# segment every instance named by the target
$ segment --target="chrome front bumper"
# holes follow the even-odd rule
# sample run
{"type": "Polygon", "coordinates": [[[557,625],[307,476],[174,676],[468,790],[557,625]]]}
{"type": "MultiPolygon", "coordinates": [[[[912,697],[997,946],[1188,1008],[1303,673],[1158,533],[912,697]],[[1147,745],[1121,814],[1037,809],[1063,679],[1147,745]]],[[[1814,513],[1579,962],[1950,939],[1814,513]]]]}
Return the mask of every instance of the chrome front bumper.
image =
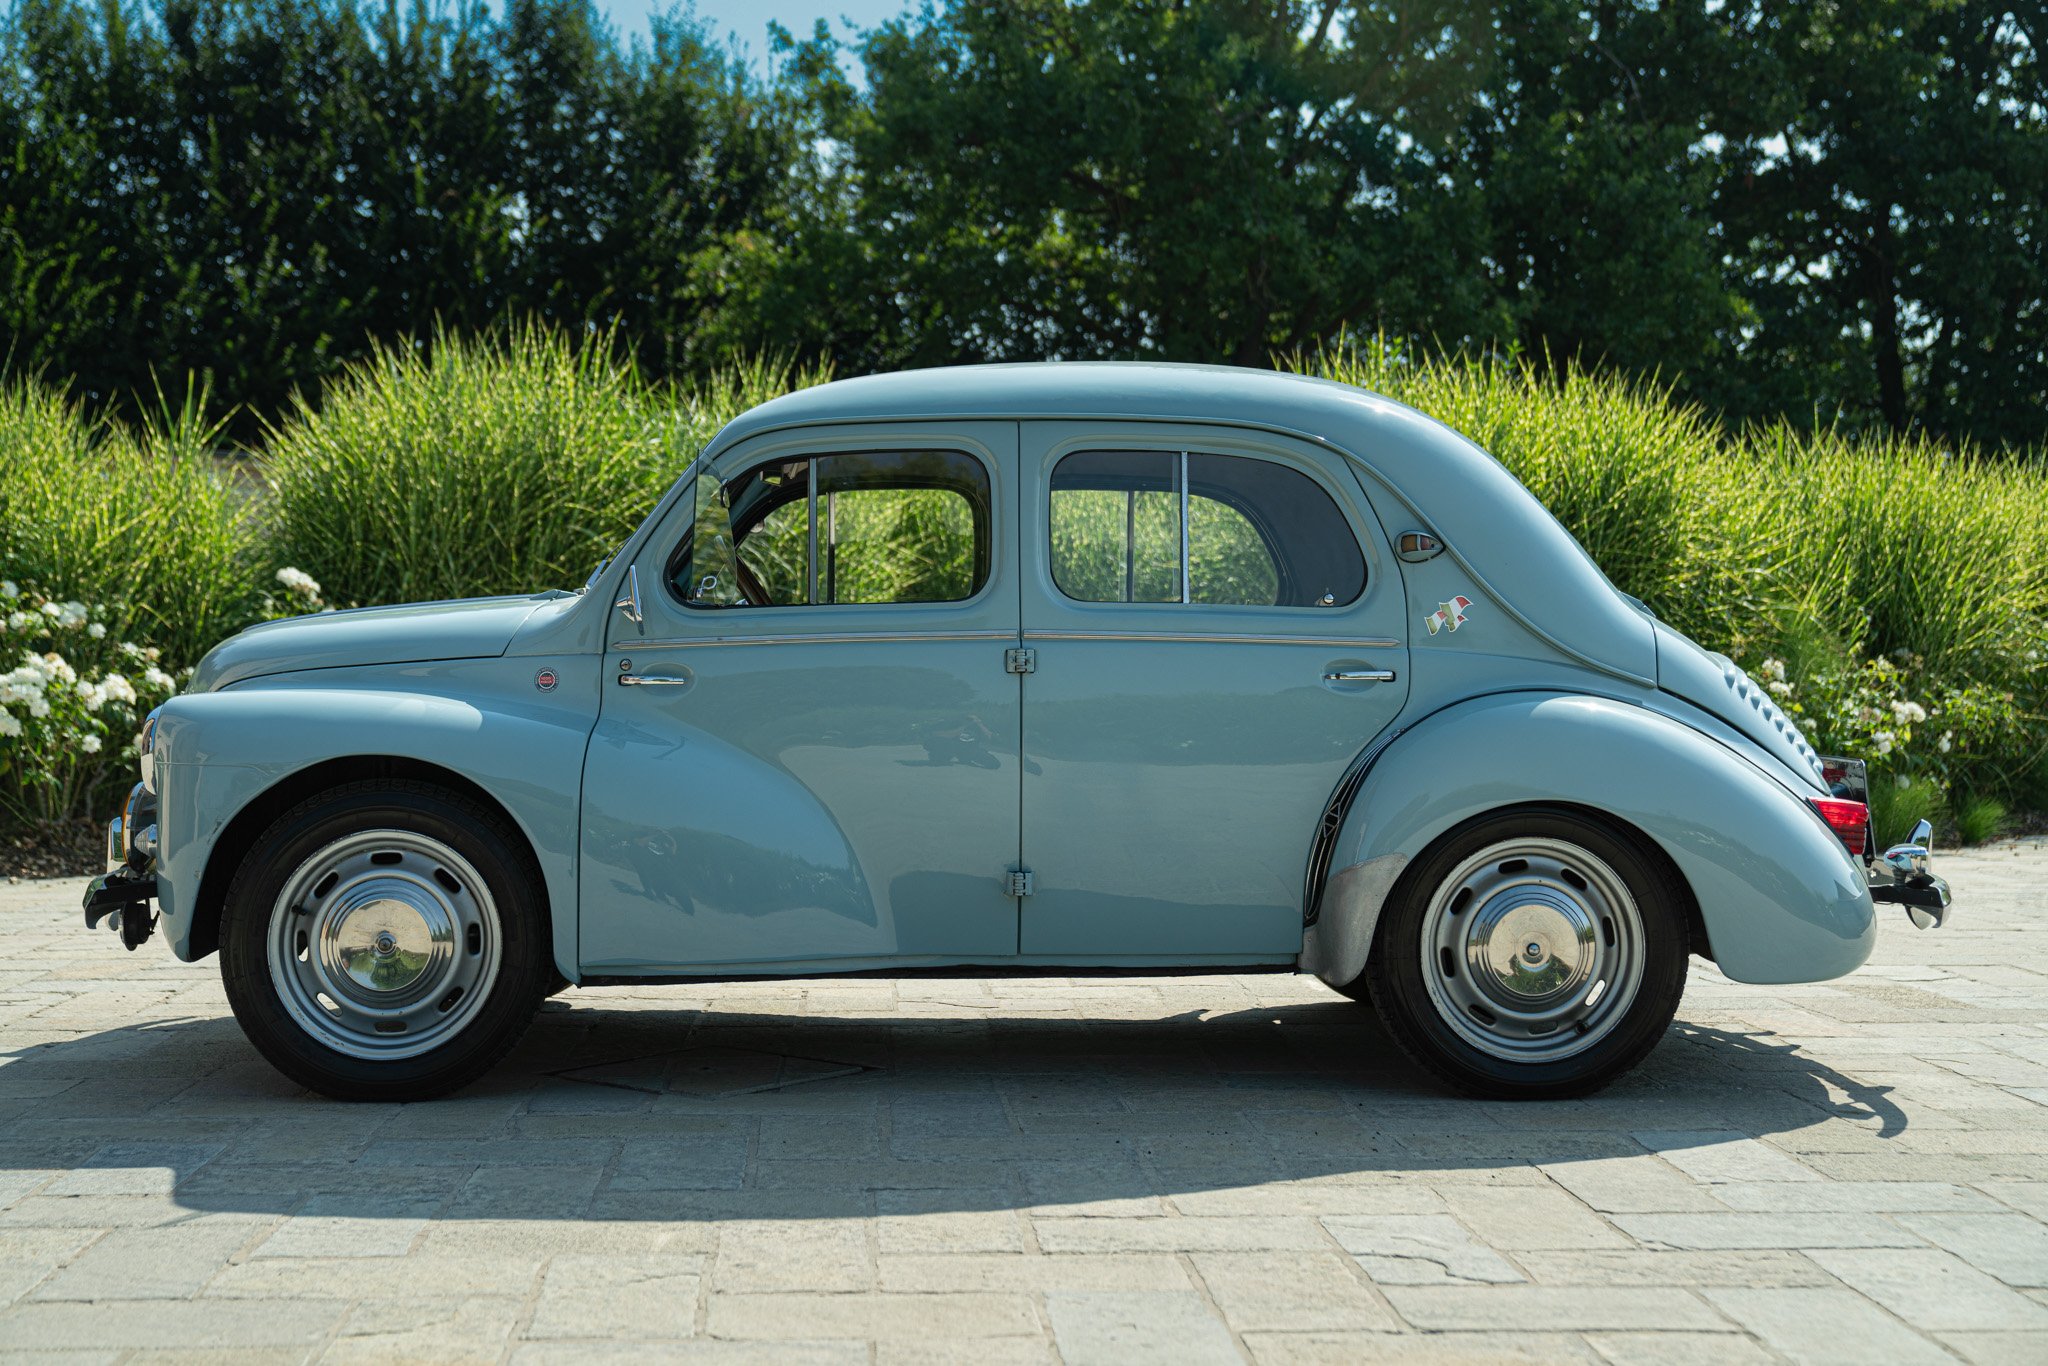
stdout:
{"type": "Polygon", "coordinates": [[[1895,845],[1866,866],[1873,902],[1902,904],[1917,928],[1939,928],[1947,922],[1952,898],[1947,882],[1930,872],[1932,825],[1924,819],[1916,824],[1906,843],[1895,845]]]}
{"type": "Polygon", "coordinates": [[[82,900],[87,929],[96,928],[106,919],[130,952],[148,940],[155,928],[156,916],[148,904],[157,896],[155,801],[139,783],[131,791],[122,814],[108,823],[108,872],[91,881],[82,900]]]}

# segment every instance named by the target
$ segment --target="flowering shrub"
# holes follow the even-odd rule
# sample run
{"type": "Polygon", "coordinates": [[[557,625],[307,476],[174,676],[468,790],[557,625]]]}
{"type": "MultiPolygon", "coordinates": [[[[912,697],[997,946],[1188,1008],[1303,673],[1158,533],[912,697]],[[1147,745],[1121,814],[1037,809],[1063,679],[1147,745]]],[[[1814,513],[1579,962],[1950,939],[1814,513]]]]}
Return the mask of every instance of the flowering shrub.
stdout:
{"type": "Polygon", "coordinates": [[[2028,707],[2010,691],[1980,682],[1957,687],[1930,678],[1920,657],[1901,651],[1892,657],[1830,664],[1801,679],[1790,678],[1785,661],[1767,657],[1748,671],[1799,724],[1820,752],[1866,759],[1875,781],[1880,775],[1903,788],[1916,781],[1928,781],[1943,793],[1986,786],[1986,767],[2004,765],[2029,749],[2028,707]]]}
{"type": "Polygon", "coordinates": [[[287,592],[285,611],[279,612],[276,598],[265,599],[272,615],[287,615],[321,610],[325,605],[321,596],[321,586],[312,576],[299,569],[287,566],[276,571],[275,579],[287,592]]]}
{"type": "Polygon", "coordinates": [[[260,620],[271,621],[307,614],[331,612],[336,609],[323,599],[321,585],[310,575],[299,569],[287,566],[276,571],[275,580],[284,590],[282,594],[264,593],[260,605],[260,620]]]}
{"type": "Polygon", "coordinates": [[[0,674],[0,814],[17,823],[44,824],[83,816],[104,787],[129,781],[141,718],[177,690],[177,680],[161,667],[158,650],[113,638],[103,619],[108,613],[79,602],[56,602],[22,590],[12,581],[0,581],[0,665],[12,665],[0,674]]]}

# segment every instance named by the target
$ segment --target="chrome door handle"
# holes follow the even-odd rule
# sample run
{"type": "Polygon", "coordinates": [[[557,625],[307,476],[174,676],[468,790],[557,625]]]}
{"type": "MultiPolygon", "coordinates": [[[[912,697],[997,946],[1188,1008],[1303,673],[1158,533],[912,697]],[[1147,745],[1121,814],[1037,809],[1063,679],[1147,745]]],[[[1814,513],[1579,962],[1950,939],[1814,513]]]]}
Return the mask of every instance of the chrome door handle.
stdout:
{"type": "Polygon", "coordinates": [[[616,678],[620,686],[686,686],[693,680],[689,677],[675,676],[656,676],[622,673],[616,678]]]}
{"type": "Polygon", "coordinates": [[[1395,670],[1387,669],[1368,669],[1366,670],[1342,670],[1328,671],[1323,674],[1323,680],[1327,683],[1368,683],[1391,682],[1396,678],[1395,670]]]}

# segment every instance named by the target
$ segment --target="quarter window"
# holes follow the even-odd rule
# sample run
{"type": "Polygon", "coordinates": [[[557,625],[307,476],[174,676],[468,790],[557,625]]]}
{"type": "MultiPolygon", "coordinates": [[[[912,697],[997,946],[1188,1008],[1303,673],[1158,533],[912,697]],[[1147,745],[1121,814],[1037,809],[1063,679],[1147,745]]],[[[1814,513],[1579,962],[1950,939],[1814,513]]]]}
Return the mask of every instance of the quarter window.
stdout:
{"type": "Polygon", "coordinates": [[[1365,562],[1349,525],[1330,495],[1309,476],[1269,461],[1193,452],[1080,451],[1060,459],[1051,476],[1050,527],[1053,578],[1064,595],[1079,601],[1332,608],[1354,602],[1365,589],[1365,562]]]}
{"type": "Polygon", "coordinates": [[[688,607],[709,608],[945,602],[972,598],[989,575],[991,510],[989,479],[982,463],[959,451],[840,453],[758,466],[723,484],[699,475],[693,530],[673,555],[668,576],[673,591],[688,607]]]}

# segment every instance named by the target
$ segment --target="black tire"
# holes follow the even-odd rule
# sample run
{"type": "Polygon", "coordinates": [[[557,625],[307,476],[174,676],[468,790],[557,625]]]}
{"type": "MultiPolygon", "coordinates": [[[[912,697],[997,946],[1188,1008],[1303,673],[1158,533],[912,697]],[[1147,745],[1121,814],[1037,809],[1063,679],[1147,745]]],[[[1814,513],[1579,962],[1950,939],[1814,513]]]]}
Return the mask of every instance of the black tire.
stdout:
{"type": "MultiPolygon", "coordinates": [[[[501,816],[473,800],[423,782],[374,780],[347,784],[302,802],[284,813],[261,835],[233,878],[222,913],[220,937],[223,982],[236,1019],[260,1053],[291,1080],[336,1099],[391,1102],[430,1099],[463,1087],[495,1066],[523,1036],[555,974],[540,870],[526,842],[501,816]],[[435,848],[452,852],[460,874],[433,873],[469,920],[455,924],[435,950],[443,962],[489,951],[490,970],[457,964],[477,979],[466,1001],[463,988],[450,989],[461,1013],[412,989],[412,1011],[430,1020],[411,1057],[356,1056],[347,1026],[336,1024],[333,1045],[292,1013],[309,1009],[294,985],[307,971],[283,959],[295,934],[297,964],[309,962],[308,936],[280,901],[295,879],[350,842],[369,850],[378,842],[366,832],[393,832],[419,842],[423,867],[433,867],[435,848]],[[287,937],[276,974],[272,962],[280,936],[287,937]],[[444,1016],[437,1022],[427,1012],[435,1004],[444,1016]],[[472,874],[484,895],[468,889],[472,874]],[[453,1030],[444,1040],[434,1030],[453,1030]]],[[[398,971],[412,970],[429,996],[440,989],[414,958],[398,971]]],[[[328,919],[316,908],[316,922],[346,934],[347,912],[328,919]]],[[[389,933],[377,935],[374,953],[391,956],[395,941],[389,933]]],[[[391,1036],[357,1031],[364,1048],[391,1036]]],[[[368,853],[368,863],[396,863],[397,855],[368,853]]],[[[358,913],[380,904],[366,892],[358,913]]],[[[295,901],[326,894],[296,889],[295,901]]],[[[320,1001],[342,1017],[331,996],[320,1001]]]]}
{"type": "MultiPolygon", "coordinates": [[[[1556,1099],[1596,1092],[1639,1063],[1663,1037],[1681,1000],[1688,967],[1688,891],[1662,856],[1610,822],[1572,808],[1524,807],[1487,814],[1449,832],[1406,869],[1383,910],[1362,983],[1391,1035],[1414,1062],[1456,1090],[1497,1099],[1556,1099]],[[1590,1002],[1574,998],[1575,988],[1558,987],[1556,1011],[1584,1010],[1576,1025],[1549,1022],[1520,1033],[1513,1019],[1487,1019],[1487,1006],[1507,996],[1496,970],[1484,963],[1476,970],[1445,938],[1456,935],[1469,953],[1478,929],[1514,911],[1525,890],[1510,890],[1516,878],[1540,877],[1506,859],[1494,864],[1487,851],[1563,847],[1580,850],[1585,871],[1560,861],[1553,889],[1565,893],[1575,884],[1596,928],[1593,939],[1574,938],[1568,954],[1603,965],[1578,969],[1590,1002]],[[1604,994],[1590,979],[1604,969],[1615,982],[1633,978],[1632,1000],[1614,999],[1598,1017],[1599,1032],[1580,1044],[1604,994]],[[1625,903],[1610,917],[1597,890],[1617,879],[1633,904],[1641,956],[1629,950],[1625,903]],[[1485,877],[1506,885],[1494,898],[1475,901],[1472,886],[1485,877]],[[1471,1018],[1449,1019],[1463,998],[1471,1018]],[[1583,879],[1598,864],[1604,864],[1588,890],[1583,879]],[[1527,1057],[1501,1056],[1521,1048],[1532,1050],[1527,1057]]],[[[1529,943],[1531,982],[1547,971],[1566,977],[1562,957],[1529,943]]]]}

